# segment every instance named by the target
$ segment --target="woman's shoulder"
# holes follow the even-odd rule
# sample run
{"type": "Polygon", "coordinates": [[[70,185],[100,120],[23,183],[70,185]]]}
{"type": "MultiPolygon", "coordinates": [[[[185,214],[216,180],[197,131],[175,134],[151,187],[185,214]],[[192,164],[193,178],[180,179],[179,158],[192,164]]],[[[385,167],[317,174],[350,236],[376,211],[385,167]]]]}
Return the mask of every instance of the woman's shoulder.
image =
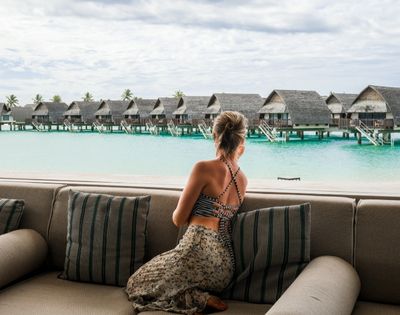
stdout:
{"type": "Polygon", "coordinates": [[[192,170],[193,168],[193,172],[199,175],[209,175],[215,174],[215,172],[218,168],[218,164],[217,160],[201,160],[194,163],[192,170]]]}
{"type": "Polygon", "coordinates": [[[213,160],[203,160],[197,161],[194,165],[194,167],[203,169],[213,167],[218,164],[216,159],[211,159],[213,160]]]}

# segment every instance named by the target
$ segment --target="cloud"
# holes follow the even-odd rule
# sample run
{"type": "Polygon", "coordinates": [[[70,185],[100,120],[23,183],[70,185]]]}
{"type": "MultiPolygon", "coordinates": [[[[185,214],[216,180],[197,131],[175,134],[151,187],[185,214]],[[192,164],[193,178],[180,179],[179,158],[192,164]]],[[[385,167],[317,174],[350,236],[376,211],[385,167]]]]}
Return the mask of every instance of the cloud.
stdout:
{"type": "Polygon", "coordinates": [[[36,93],[43,94],[46,99],[58,93],[68,102],[79,98],[88,90],[97,98],[119,98],[123,89],[130,88],[139,96],[148,97],[169,96],[178,88],[191,95],[209,95],[214,92],[251,92],[266,95],[274,88],[313,89],[325,94],[332,90],[358,92],[368,83],[398,85],[400,45],[395,39],[400,35],[399,8],[395,1],[365,1],[362,5],[355,1],[337,1],[333,3],[321,0],[275,1],[181,1],[106,1],[59,0],[49,1],[30,0],[22,1],[3,0],[0,6],[2,37],[0,49],[0,98],[17,91],[22,102],[29,102],[36,93]]]}

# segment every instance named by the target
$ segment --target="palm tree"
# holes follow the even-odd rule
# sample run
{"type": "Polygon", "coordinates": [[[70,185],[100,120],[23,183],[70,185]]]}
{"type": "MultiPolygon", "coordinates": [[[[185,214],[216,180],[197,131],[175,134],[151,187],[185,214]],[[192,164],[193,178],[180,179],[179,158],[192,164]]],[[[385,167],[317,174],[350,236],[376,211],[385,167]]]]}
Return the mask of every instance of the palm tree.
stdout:
{"type": "Polygon", "coordinates": [[[61,96],[59,95],[55,95],[50,99],[52,102],[61,103],[62,101],[61,96]]]}
{"type": "Polygon", "coordinates": [[[82,97],[83,101],[88,102],[94,101],[93,96],[88,92],[87,91],[84,95],[84,97],[82,97]]]}
{"type": "Polygon", "coordinates": [[[135,97],[134,96],[131,90],[130,89],[126,89],[126,91],[125,89],[121,96],[123,101],[131,100],[135,97]]]}
{"type": "Polygon", "coordinates": [[[36,105],[43,101],[43,99],[42,95],[38,94],[36,94],[36,96],[32,99],[35,105],[36,103],[36,105]]]}
{"type": "Polygon", "coordinates": [[[17,98],[14,94],[10,94],[12,95],[6,96],[7,101],[6,103],[9,109],[10,108],[16,106],[19,102],[17,98]]]}
{"type": "Polygon", "coordinates": [[[185,96],[185,95],[181,90],[177,90],[177,92],[176,90],[173,96],[173,97],[178,98],[183,97],[181,96],[185,96]]]}

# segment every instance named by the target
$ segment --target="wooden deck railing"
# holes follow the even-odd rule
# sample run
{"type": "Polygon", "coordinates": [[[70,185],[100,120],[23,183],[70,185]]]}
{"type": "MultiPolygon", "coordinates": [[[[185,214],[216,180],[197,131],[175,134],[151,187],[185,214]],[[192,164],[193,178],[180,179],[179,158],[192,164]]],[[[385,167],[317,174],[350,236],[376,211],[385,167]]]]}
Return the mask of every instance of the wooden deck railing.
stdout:
{"type": "Polygon", "coordinates": [[[256,124],[257,125],[263,120],[269,125],[272,127],[279,128],[292,127],[293,125],[292,121],[289,119],[273,120],[267,119],[258,119],[258,123],[257,120],[254,121],[256,124]]]}
{"type": "Polygon", "coordinates": [[[394,120],[392,119],[352,119],[350,122],[349,127],[355,127],[360,125],[361,120],[364,124],[370,128],[383,129],[392,129],[394,126],[394,120]]]}
{"type": "Polygon", "coordinates": [[[42,123],[47,124],[49,123],[49,119],[48,116],[41,117],[40,115],[39,117],[37,116],[32,119],[33,120],[38,123],[42,123]]]}

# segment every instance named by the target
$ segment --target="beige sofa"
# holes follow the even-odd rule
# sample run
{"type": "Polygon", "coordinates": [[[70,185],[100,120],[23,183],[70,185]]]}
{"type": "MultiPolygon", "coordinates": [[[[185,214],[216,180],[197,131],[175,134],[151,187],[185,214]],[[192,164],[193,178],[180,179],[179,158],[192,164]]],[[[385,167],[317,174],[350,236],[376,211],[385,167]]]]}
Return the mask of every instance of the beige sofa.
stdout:
{"type": "MultiPolygon", "coordinates": [[[[294,204],[310,200],[312,206],[311,225],[311,262],[284,294],[274,305],[254,304],[238,301],[228,301],[229,309],[222,314],[400,314],[400,253],[397,247],[400,239],[400,201],[380,200],[361,200],[356,203],[356,198],[323,196],[253,193],[247,193],[242,211],[271,206],[294,204]]],[[[72,184],[1,181],[0,186],[0,197],[24,199],[26,204],[21,229],[0,236],[0,314],[97,314],[134,314],[123,288],[60,280],[56,276],[63,267],[66,242],[67,210],[68,190],[72,184]]],[[[171,216],[180,195],[180,190],[81,185],[74,184],[74,189],[119,195],[133,195],[152,194],[148,225],[148,238],[147,259],[173,247],[177,244],[178,230],[171,222],[171,216]]],[[[145,314],[163,314],[163,312],[146,312],[145,314]]]]}

